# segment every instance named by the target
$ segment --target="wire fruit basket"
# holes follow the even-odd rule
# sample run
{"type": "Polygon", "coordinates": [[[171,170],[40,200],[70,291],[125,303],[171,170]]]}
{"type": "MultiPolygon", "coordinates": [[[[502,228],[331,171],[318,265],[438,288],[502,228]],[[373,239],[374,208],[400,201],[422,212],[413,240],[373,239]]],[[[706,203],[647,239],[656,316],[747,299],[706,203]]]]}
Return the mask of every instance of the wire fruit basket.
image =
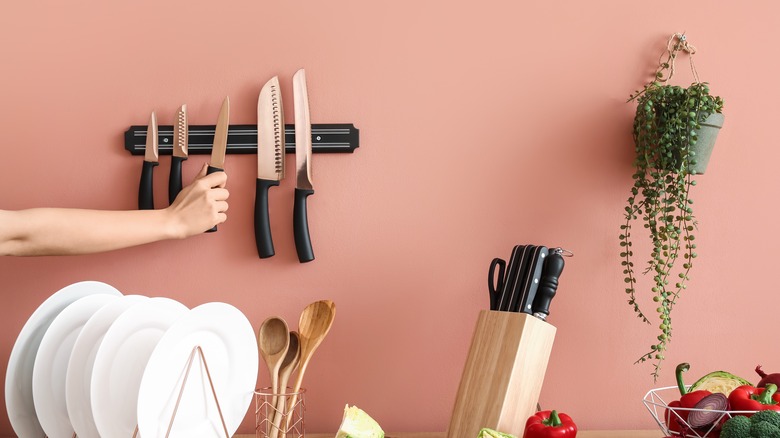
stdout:
{"type": "Polygon", "coordinates": [[[679,399],[680,393],[678,386],[670,386],[649,390],[643,398],[643,403],[665,435],[670,436],[696,438],[719,438],[721,425],[730,418],[737,415],[750,415],[758,411],[707,410],[707,412],[720,414],[711,425],[700,428],[692,428],[683,417],[693,411],[705,411],[704,409],[669,407],[668,403],[679,399]],[[670,430],[669,423],[673,418],[681,427],[681,431],[670,430]]]}

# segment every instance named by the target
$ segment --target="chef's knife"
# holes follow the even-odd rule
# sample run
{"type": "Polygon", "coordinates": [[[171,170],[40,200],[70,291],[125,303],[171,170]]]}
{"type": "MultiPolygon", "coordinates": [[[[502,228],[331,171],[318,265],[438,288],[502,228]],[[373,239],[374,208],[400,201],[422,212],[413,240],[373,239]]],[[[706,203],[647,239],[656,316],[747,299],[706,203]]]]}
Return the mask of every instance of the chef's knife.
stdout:
{"type": "Polygon", "coordinates": [[[293,85],[295,124],[296,160],[296,183],[293,218],[294,238],[299,261],[303,263],[308,262],[314,259],[308,226],[307,211],[307,197],[314,193],[311,175],[311,160],[312,148],[311,129],[306,81],[304,69],[300,69],[294,74],[293,85]]]}
{"type": "MultiPolygon", "coordinates": [[[[207,167],[207,174],[224,171],[224,165],[227,142],[229,119],[229,97],[226,97],[221,107],[216,126],[210,162],[207,167]]],[[[217,231],[217,225],[210,229],[206,232],[213,232],[217,231]]]]}
{"type": "Polygon", "coordinates": [[[158,129],[157,125],[156,114],[152,112],[147,130],[145,153],[140,181],[138,204],[140,210],[147,210],[154,209],[153,192],[153,168],[159,164],[158,149],[158,129]]]}
{"type": "Polygon", "coordinates": [[[556,248],[547,256],[545,260],[541,278],[536,297],[533,304],[533,315],[543,320],[549,315],[549,308],[551,301],[555,295],[558,285],[558,280],[564,267],[564,261],[561,248],[556,248]]]}
{"type": "Polygon", "coordinates": [[[270,187],[279,185],[284,176],[285,152],[284,117],[280,87],[278,77],[274,76],[261,89],[257,104],[258,124],[258,146],[257,153],[258,175],[256,183],[256,192],[254,222],[256,244],[260,258],[268,258],[275,254],[271,233],[268,203],[268,192],[270,187]]]}
{"type": "Polygon", "coordinates": [[[174,131],[173,153],[169,178],[169,204],[173,203],[176,197],[182,188],[182,162],[188,158],[188,128],[186,104],[178,109],[176,115],[176,124],[174,131]]]}

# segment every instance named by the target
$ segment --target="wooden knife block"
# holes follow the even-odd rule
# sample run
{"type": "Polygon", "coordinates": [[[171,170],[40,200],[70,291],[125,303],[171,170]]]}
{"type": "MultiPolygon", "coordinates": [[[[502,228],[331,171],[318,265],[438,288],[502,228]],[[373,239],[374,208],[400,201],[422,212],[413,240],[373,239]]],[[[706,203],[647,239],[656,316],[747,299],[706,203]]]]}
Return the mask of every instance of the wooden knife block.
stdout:
{"type": "Polygon", "coordinates": [[[446,438],[476,438],[480,429],[485,427],[522,437],[527,419],[535,413],[556,331],[555,327],[527,313],[504,312],[483,310],[479,315],[469,352],[460,383],[446,438]]]}

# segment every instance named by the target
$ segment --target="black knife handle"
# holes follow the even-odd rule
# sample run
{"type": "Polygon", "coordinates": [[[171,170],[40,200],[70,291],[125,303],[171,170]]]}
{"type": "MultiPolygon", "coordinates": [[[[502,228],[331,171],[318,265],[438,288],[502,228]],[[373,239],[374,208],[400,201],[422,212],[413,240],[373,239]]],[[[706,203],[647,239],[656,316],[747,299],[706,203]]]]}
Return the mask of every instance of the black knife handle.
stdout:
{"type": "Polygon", "coordinates": [[[268,204],[268,192],[270,187],[275,186],[279,186],[280,182],[277,180],[267,180],[258,178],[256,182],[256,197],[255,202],[254,225],[257,250],[260,258],[269,258],[275,255],[270,225],[270,218],[268,204]]]}
{"type": "Polygon", "coordinates": [[[139,188],[139,196],[138,200],[139,210],[150,210],[154,209],[153,192],[153,168],[160,163],[145,161],[144,159],[139,188]]]}
{"type": "Polygon", "coordinates": [[[182,189],[182,162],[188,158],[183,157],[173,156],[172,158],[169,179],[169,205],[173,203],[175,199],[182,189]]]}
{"type": "Polygon", "coordinates": [[[542,274],[533,307],[534,314],[538,313],[544,316],[543,319],[549,314],[549,308],[551,301],[555,295],[558,285],[558,280],[564,267],[564,260],[562,255],[557,252],[553,252],[552,254],[548,255],[544,263],[542,274]]]}
{"type": "Polygon", "coordinates": [[[311,243],[308,225],[307,210],[307,197],[315,192],[311,189],[303,189],[295,188],[295,195],[293,217],[294,237],[298,258],[300,263],[305,263],[314,260],[314,256],[311,243]]]}
{"type": "MultiPolygon", "coordinates": [[[[224,169],[217,168],[210,165],[208,165],[207,168],[207,175],[210,174],[217,172],[224,172],[224,169]]],[[[217,226],[215,225],[214,227],[208,230],[205,231],[207,232],[216,232],[217,230],[217,226]]]]}

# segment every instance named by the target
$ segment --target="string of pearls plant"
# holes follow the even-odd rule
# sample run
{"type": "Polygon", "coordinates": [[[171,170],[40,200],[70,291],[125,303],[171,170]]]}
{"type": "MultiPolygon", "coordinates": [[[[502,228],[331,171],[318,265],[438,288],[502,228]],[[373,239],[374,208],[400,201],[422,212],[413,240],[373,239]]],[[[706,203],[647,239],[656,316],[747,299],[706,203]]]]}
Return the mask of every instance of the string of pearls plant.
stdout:
{"type": "Polygon", "coordinates": [[[652,276],[652,297],[659,324],[657,340],[635,363],[654,361],[653,378],[658,379],[662,362],[673,332],[672,311],[687,283],[696,254],[695,233],[697,222],[693,211],[690,190],[696,184],[690,167],[696,164],[695,152],[691,148],[697,141],[701,123],[714,112],[722,113],[723,103],[721,97],[711,96],[707,82],[699,82],[692,62],[692,68],[696,81],[687,88],[665,84],[674,72],[674,61],[681,52],[695,53],[695,49],[686,42],[684,35],[675,34],[670,40],[666,59],[662,59],[652,81],[630,96],[628,102],[636,102],[637,107],[633,128],[633,136],[636,152],[634,182],[625,210],[625,223],[620,226],[621,257],[628,304],[642,321],[652,325],[651,318],[638,306],[637,275],[635,271],[632,228],[635,220],[640,219],[651,244],[651,251],[643,272],[652,276]]]}

